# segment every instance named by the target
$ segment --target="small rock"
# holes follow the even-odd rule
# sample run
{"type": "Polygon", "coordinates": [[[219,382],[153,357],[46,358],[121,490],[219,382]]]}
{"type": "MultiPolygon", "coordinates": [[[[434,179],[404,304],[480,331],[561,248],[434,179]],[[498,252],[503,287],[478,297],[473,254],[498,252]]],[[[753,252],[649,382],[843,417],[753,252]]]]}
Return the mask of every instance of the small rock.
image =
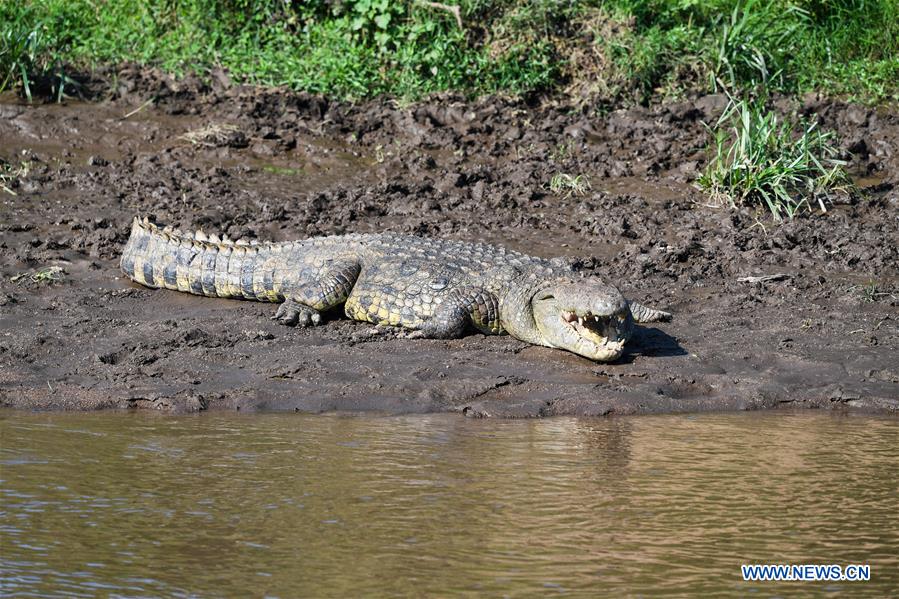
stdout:
{"type": "Polygon", "coordinates": [[[852,106],[846,111],[845,116],[846,120],[850,123],[859,126],[863,126],[867,123],[869,116],[869,111],[861,106],[852,106]]]}
{"type": "Polygon", "coordinates": [[[508,129],[505,133],[505,139],[512,141],[519,140],[522,136],[522,132],[520,128],[513,126],[508,129]]]}
{"type": "Polygon", "coordinates": [[[485,186],[483,181],[478,181],[472,188],[470,193],[471,199],[477,202],[482,201],[484,196],[485,186]]]}

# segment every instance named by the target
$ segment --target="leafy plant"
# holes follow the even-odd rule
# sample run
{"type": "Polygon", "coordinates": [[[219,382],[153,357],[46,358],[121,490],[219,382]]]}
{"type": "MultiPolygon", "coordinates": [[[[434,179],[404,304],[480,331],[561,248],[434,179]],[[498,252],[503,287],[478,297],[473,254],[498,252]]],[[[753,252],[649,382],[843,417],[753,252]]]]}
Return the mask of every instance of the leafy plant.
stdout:
{"type": "Polygon", "coordinates": [[[347,3],[351,8],[351,30],[364,32],[372,36],[381,50],[386,50],[391,40],[390,24],[404,15],[405,11],[402,3],[391,2],[387,0],[356,0],[347,3]]]}
{"type": "Polygon", "coordinates": [[[11,277],[10,282],[17,282],[25,280],[34,283],[51,283],[60,281],[66,273],[62,267],[56,266],[51,266],[47,267],[43,267],[34,271],[24,272],[11,277]]]}

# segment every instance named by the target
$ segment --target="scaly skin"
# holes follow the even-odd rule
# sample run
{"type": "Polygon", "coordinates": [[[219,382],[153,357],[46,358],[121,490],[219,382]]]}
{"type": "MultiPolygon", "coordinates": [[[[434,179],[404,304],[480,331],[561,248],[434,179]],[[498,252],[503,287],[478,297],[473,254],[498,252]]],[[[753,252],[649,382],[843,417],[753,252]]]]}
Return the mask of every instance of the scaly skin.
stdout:
{"type": "Polygon", "coordinates": [[[341,305],[351,319],[412,329],[411,337],[456,338],[473,329],[488,334],[507,334],[530,343],[564,349],[594,360],[609,361],[619,358],[635,322],[667,320],[672,315],[625,300],[617,289],[594,278],[583,278],[560,261],[541,259],[490,245],[393,234],[350,235],[314,238],[301,241],[277,243],[235,242],[198,232],[190,237],[136,218],[120,262],[124,273],[139,284],[216,297],[282,302],[273,318],[287,325],[312,326],[323,323],[323,313],[341,305]]]}

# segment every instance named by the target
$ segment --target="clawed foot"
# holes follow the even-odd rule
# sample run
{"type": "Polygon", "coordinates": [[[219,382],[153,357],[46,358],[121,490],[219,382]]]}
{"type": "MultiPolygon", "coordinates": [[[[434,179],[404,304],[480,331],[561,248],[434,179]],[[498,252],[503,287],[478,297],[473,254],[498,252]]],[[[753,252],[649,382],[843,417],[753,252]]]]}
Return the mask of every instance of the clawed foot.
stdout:
{"type": "Polygon", "coordinates": [[[304,305],[300,304],[294,300],[288,299],[278,307],[276,314],[271,318],[282,324],[290,326],[303,326],[301,327],[316,326],[322,322],[322,317],[319,311],[304,305]]]}
{"type": "Polygon", "coordinates": [[[636,302],[630,301],[629,305],[632,316],[637,323],[667,322],[672,320],[672,314],[667,312],[650,308],[642,305],[636,302]]]}

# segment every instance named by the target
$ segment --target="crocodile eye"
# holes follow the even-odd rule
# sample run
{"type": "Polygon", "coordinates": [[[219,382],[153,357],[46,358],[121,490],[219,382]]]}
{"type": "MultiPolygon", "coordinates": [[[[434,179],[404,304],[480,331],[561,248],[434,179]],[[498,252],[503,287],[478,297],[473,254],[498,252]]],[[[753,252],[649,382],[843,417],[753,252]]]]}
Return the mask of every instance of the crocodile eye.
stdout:
{"type": "Polygon", "coordinates": [[[543,295],[536,298],[540,301],[555,299],[554,295],[550,294],[546,294],[548,295],[543,295]]]}

